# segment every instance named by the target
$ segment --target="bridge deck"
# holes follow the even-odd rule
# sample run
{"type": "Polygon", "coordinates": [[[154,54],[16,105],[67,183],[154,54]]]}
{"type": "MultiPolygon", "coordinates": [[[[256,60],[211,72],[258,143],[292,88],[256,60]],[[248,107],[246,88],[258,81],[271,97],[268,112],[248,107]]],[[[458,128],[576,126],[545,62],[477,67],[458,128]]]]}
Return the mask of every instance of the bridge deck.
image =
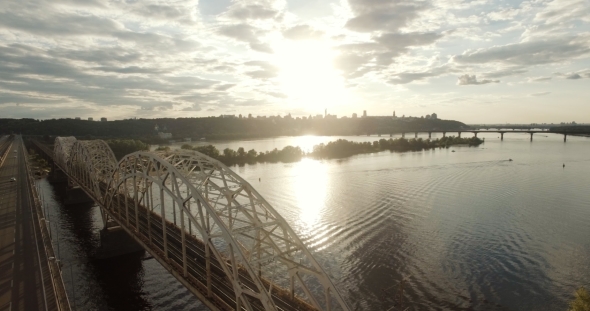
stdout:
{"type": "Polygon", "coordinates": [[[48,264],[48,259],[43,249],[41,234],[36,223],[37,216],[32,202],[29,182],[25,164],[25,155],[22,140],[17,137],[8,151],[8,155],[0,168],[0,268],[0,310],[57,310],[56,298],[52,288],[48,264]],[[9,180],[13,177],[17,178],[15,182],[9,180]]]}

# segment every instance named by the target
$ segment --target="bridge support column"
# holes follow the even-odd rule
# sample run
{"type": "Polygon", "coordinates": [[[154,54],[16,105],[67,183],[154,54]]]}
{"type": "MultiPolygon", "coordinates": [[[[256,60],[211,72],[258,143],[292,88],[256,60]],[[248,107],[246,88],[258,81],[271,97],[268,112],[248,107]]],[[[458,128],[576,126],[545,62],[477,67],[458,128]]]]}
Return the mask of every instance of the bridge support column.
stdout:
{"type": "Polygon", "coordinates": [[[390,137],[394,136],[392,135],[394,134],[390,133],[390,137]]]}
{"type": "Polygon", "coordinates": [[[405,138],[405,132],[402,132],[402,138],[405,138]]]}
{"type": "Polygon", "coordinates": [[[446,137],[446,132],[443,132],[443,137],[446,137]]]}
{"type": "Polygon", "coordinates": [[[564,142],[568,141],[567,140],[567,134],[564,134],[564,142]]]}
{"type": "Polygon", "coordinates": [[[499,134],[501,134],[501,139],[503,142],[503,137],[504,133],[503,132],[499,134]]]}
{"type": "Polygon", "coordinates": [[[417,138],[418,134],[418,132],[415,132],[415,138],[417,138]]]}
{"type": "Polygon", "coordinates": [[[461,132],[458,132],[458,137],[461,138],[461,132]]]}
{"type": "Polygon", "coordinates": [[[127,254],[140,252],[145,250],[139,244],[120,227],[113,227],[109,228],[103,229],[100,232],[100,247],[95,252],[93,257],[96,259],[106,259],[116,257],[127,254]]]}
{"type": "Polygon", "coordinates": [[[532,143],[533,139],[533,133],[530,133],[530,140],[532,143]]]}
{"type": "Polygon", "coordinates": [[[477,139],[478,132],[474,132],[475,139],[476,137],[477,139]]]}
{"type": "Polygon", "coordinates": [[[428,132],[428,136],[430,140],[432,133],[432,132],[428,132]]]}

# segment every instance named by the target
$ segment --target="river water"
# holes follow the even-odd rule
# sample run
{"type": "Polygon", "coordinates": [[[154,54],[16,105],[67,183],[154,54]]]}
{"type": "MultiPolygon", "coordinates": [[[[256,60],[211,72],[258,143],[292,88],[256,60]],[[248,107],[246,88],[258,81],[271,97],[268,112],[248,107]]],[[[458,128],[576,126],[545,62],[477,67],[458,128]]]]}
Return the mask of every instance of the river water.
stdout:
{"type": "MultiPolygon", "coordinates": [[[[283,216],[308,245],[354,310],[387,310],[393,306],[402,280],[404,305],[412,310],[566,310],[576,288],[590,285],[590,192],[587,188],[590,178],[590,138],[569,137],[565,144],[561,135],[535,134],[533,143],[528,134],[507,133],[501,142],[498,134],[484,133],[485,143],[477,147],[458,147],[406,153],[385,152],[356,156],[341,160],[304,160],[294,163],[255,164],[232,168],[254,186],[283,216]]],[[[104,261],[94,261],[89,258],[99,242],[98,234],[101,224],[99,209],[92,205],[62,206],[58,188],[41,179],[39,183],[49,215],[55,247],[59,249],[65,283],[76,310],[207,310],[154,260],[137,254],[104,261]]],[[[291,145],[310,151],[313,145],[334,140],[339,137],[282,137],[249,141],[213,142],[219,149],[244,147],[264,151],[291,145]]],[[[372,142],[380,137],[354,136],[345,139],[372,142]]]]}

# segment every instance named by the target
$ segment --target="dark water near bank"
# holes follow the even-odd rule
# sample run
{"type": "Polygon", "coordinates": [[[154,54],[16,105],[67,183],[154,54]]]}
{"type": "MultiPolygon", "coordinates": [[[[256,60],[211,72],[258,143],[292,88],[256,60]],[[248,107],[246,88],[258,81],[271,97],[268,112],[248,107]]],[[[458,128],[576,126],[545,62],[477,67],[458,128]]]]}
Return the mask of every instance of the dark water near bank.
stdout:
{"type": "MultiPolygon", "coordinates": [[[[315,253],[354,310],[386,310],[393,306],[394,287],[405,277],[405,299],[411,310],[565,310],[577,287],[590,284],[590,138],[571,137],[563,144],[563,137],[550,134],[535,134],[532,144],[527,134],[506,134],[503,142],[494,134],[479,134],[487,140],[480,148],[458,147],[400,154],[387,152],[355,156],[349,159],[319,161],[306,159],[296,163],[257,164],[232,168],[251,183],[286,219],[315,253]]],[[[98,233],[101,223],[98,207],[90,205],[64,207],[59,203],[58,190],[43,179],[40,183],[47,204],[56,249],[59,232],[59,249],[64,271],[64,280],[77,310],[207,310],[153,259],[142,260],[142,255],[131,255],[107,261],[93,261],[88,258],[98,245],[98,233]]],[[[285,137],[263,140],[217,143],[218,149],[242,147],[264,151],[289,145],[301,146],[308,151],[315,144],[337,139],[333,137],[285,137]]],[[[375,137],[348,137],[356,141],[379,139],[375,137]]]]}

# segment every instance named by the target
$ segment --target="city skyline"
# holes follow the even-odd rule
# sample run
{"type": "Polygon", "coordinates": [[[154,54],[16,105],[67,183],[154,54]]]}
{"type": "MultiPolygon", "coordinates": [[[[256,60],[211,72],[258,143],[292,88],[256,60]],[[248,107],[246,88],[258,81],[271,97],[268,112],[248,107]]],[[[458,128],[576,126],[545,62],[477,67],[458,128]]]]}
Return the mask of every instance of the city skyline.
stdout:
{"type": "Polygon", "coordinates": [[[390,115],[394,109],[399,115],[419,116],[437,112],[439,117],[473,124],[590,122],[577,117],[590,114],[588,79],[590,75],[590,6],[585,0],[522,1],[462,0],[387,1],[383,0],[314,1],[308,0],[268,1],[151,1],[133,2],[98,0],[17,1],[10,0],[0,3],[0,117],[42,119],[76,117],[113,120],[126,118],[201,117],[235,114],[309,116],[327,112],[339,116],[362,115],[364,109],[371,115],[390,115]]]}

